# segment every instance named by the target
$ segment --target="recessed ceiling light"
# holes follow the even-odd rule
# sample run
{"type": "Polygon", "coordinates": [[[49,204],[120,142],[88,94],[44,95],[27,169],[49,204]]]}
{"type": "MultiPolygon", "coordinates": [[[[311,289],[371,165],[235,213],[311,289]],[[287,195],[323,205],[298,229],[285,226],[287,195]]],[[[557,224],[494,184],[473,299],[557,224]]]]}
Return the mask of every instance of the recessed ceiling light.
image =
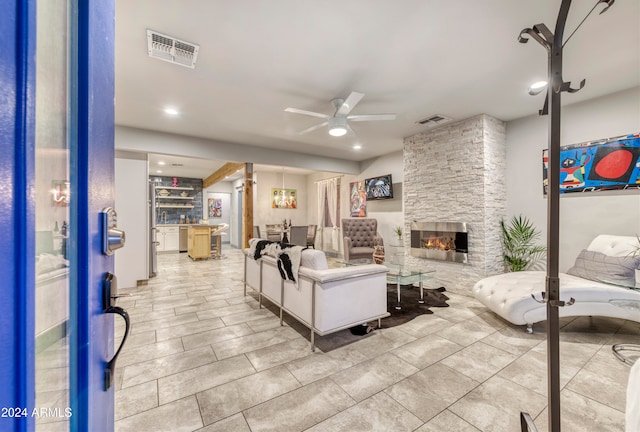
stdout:
{"type": "Polygon", "coordinates": [[[163,161],[158,161],[158,165],[164,166],[166,163],[163,161]]]}
{"type": "Polygon", "coordinates": [[[363,147],[361,145],[357,144],[353,146],[353,149],[355,150],[359,150],[363,147]]]}
{"type": "Polygon", "coordinates": [[[528,91],[530,95],[536,95],[542,92],[546,87],[548,83],[547,82],[547,81],[542,80],[544,81],[539,81],[534,83],[530,85],[528,91]]]}
{"type": "Polygon", "coordinates": [[[162,170],[156,170],[156,173],[160,174],[161,172],[162,174],[162,170]]]}
{"type": "Polygon", "coordinates": [[[165,108],[164,110],[165,114],[173,116],[177,116],[179,114],[178,110],[177,110],[173,108],[165,108]]]}

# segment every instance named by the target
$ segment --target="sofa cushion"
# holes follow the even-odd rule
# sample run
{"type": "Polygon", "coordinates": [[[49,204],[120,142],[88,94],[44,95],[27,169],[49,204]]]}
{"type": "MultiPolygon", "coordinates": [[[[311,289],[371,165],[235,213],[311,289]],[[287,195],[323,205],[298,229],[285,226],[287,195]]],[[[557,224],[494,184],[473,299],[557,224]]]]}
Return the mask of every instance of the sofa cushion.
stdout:
{"type": "Polygon", "coordinates": [[[599,282],[621,286],[630,287],[635,287],[635,269],[640,268],[640,257],[635,258],[630,256],[608,256],[601,252],[586,250],[582,250],[578,256],[574,265],[566,273],[586,279],[599,282]]]}
{"type": "Polygon", "coordinates": [[[328,269],[328,265],[324,251],[312,249],[306,249],[302,251],[300,266],[305,267],[316,270],[323,270],[328,269]]]}

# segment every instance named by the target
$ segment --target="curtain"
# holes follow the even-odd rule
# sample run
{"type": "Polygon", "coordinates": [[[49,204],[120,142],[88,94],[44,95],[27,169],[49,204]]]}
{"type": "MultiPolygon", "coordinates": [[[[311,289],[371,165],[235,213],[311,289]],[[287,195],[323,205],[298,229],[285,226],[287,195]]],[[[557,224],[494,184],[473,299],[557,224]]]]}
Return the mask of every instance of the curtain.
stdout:
{"type": "Polygon", "coordinates": [[[340,182],[339,177],[330,179],[322,180],[317,183],[318,211],[318,226],[320,230],[320,236],[322,243],[324,249],[325,233],[329,236],[329,247],[336,251],[340,251],[340,234],[338,208],[338,189],[340,182]],[[328,233],[323,229],[329,226],[330,232],[328,233]]]}
{"type": "Polygon", "coordinates": [[[320,249],[324,249],[324,225],[326,194],[326,184],[324,181],[320,181],[316,184],[317,188],[317,197],[318,201],[317,210],[317,226],[319,233],[318,237],[320,241],[320,249]]]}
{"type": "Polygon", "coordinates": [[[326,192],[327,198],[328,212],[331,222],[332,227],[331,236],[331,241],[332,249],[338,251],[339,249],[339,239],[340,235],[338,226],[337,203],[337,197],[338,179],[336,178],[326,180],[326,192]]]}

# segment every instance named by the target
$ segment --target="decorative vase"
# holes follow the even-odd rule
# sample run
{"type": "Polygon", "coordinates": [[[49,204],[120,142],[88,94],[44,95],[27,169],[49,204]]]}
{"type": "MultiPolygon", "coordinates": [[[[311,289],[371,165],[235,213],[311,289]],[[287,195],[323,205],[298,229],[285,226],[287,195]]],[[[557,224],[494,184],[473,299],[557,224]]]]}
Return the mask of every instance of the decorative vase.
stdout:
{"type": "Polygon", "coordinates": [[[373,258],[374,263],[379,264],[380,264],[384,263],[385,255],[383,246],[374,246],[374,250],[372,258],[373,258]]]}

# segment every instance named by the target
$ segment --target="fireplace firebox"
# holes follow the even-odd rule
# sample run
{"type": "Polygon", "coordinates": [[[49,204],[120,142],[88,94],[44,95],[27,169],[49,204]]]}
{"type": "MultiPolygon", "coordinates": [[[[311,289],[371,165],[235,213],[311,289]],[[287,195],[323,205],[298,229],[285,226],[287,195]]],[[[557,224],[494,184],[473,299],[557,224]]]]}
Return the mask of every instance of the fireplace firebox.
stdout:
{"type": "Polygon", "coordinates": [[[455,262],[462,263],[467,263],[468,249],[468,232],[466,223],[452,222],[411,222],[411,255],[417,257],[429,259],[455,262]]]}

